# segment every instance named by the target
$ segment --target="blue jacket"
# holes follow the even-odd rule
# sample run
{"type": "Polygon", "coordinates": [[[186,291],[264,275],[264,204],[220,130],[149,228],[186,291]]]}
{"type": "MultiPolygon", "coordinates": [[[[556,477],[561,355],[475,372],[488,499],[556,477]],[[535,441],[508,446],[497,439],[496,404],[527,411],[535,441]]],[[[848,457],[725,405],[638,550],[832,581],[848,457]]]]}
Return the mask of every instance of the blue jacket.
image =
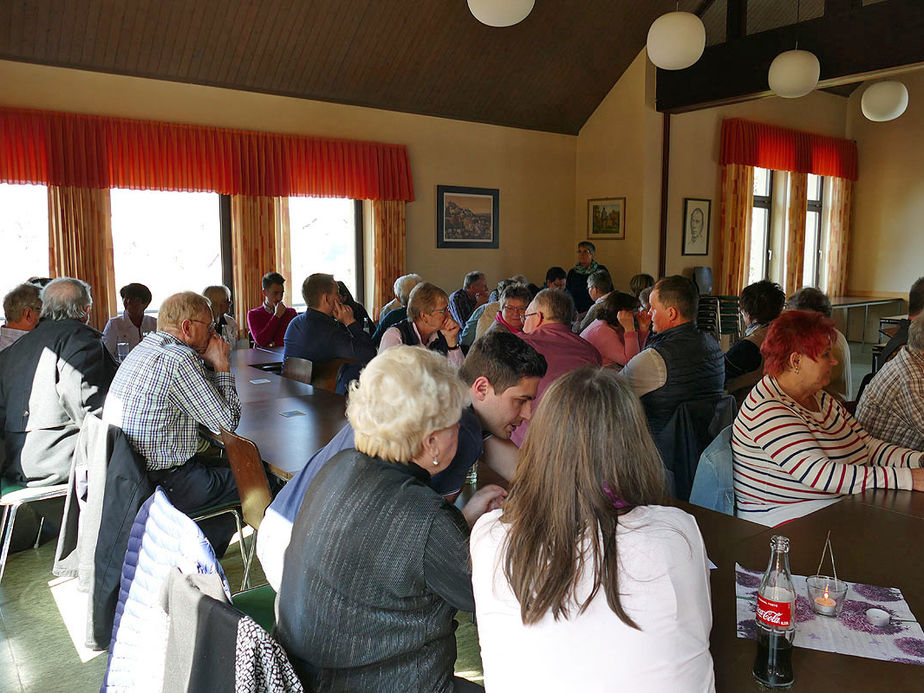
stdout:
{"type": "Polygon", "coordinates": [[[733,470],[733,455],[731,446],[732,426],[726,426],[715,438],[702,454],[699,461],[689,499],[691,503],[729,515],[735,515],[735,504],[733,470]]]}
{"type": "Polygon", "coordinates": [[[310,360],[315,363],[329,361],[333,359],[354,359],[360,362],[358,368],[342,368],[338,378],[338,392],[345,392],[345,387],[348,382],[356,377],[363,366],[376,355],[376,349],[370,337],[363,329],[362,323],[358,320],[346,327],[332,317],[309,307],[305,313],[298,315],[290,323],[284,336],[284,358],[296,357],[310,360]]]}

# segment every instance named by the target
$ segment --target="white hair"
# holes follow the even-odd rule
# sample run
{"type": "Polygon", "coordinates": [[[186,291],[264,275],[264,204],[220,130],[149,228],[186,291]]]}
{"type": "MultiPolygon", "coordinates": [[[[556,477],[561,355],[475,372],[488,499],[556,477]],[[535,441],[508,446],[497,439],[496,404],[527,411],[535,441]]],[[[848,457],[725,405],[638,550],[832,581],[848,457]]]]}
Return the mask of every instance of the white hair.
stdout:
{"type": "Polygon", "coordinates": [[[448,427],[459,421],[462,409],[468,402],[468,389],[458,376],[454,367],[443,355],[413,346],[397,346],[375,357],[363,370],[358,381],[351,383],[346,415],[354,430],[355,448],[365,454],[394,462],[407,463],[420,452],[424,441],[431,433],[448,427]]]}
{"type": "Polygon", "coordinates": [[[410,293],[417,285],[423,281],[422,277],[415,273],[399,276],[394,283],[394,294],[401,304],[406,307],[408,303],[410,293]]]}
{"type": "Polygon", "coordinates": [[[71,319],[83,322],[87,321],[92,304],[91,289],[88,283],[78,279],[67,277],[62,277],[53,280],[44,287],[41,295],[42,303],[41,318],[55,320],[71,319]]]}

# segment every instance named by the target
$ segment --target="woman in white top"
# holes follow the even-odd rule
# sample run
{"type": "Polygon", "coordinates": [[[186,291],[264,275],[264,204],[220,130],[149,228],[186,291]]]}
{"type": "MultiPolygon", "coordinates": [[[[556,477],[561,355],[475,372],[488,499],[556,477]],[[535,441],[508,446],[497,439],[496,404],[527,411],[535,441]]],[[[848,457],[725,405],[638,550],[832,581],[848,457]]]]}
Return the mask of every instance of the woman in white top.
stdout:
{"type": "Polygon", "coordinates": [[[119,359],[118,348],[118,343],[127,343],[129,350],[134,348],[141,340],[146,333],[156,331],[158,325],[154,316],[145,315],[145,311],[152,299],[152,295],[148,287],[139,283],[130,283],[121,288],[120,295],[123,300],[124,311],[122,315],[110,318],[103,331],[103,342],[114,357],[119,359]]]}
{"type": "Polygon", "coordinates": [[[239,334],[237,322],[228,312],[232,303],[230,289],[224,285],[214,285],[208,287],[203,291],[203,295],[210,300],[213,317],[215,324],[216,333],[220,336],[235,349],[239,338],[239,334]]]}
{"type": "Polygon", "coordinates": [[[712,625],[707,561],[703,542],[694,518],[677,508],[659,506],[664,490],[664,468],[647,428],[640,402],[610,369],[582,368],[561,377],[549,387],[532,421],[504,509],[485,514],[474,526],[471,539],[474,590],[486,689],[492,691],[714,691],[714,679],[708,636],[712,625]]]}

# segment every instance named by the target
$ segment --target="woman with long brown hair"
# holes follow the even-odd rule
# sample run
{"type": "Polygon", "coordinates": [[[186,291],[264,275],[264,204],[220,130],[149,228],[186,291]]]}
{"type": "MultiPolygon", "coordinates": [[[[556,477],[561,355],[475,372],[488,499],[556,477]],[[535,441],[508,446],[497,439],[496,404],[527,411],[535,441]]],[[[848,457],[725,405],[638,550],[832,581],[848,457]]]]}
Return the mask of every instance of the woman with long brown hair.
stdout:
{"type": "Polygon", "coordinates": [[[504,509],[485,514],[476,524],[471,537],[474,588],[486,687],[490,690],[614,690],[714,691],[713,665],[709,649],[711,610],[705,549],[694,518],[677,508],[659,506],[664,492],[664,468],[648,431],[640,402],[610,369],[581,368],[558,379],[547,391],[530,427],[504,509]]]}

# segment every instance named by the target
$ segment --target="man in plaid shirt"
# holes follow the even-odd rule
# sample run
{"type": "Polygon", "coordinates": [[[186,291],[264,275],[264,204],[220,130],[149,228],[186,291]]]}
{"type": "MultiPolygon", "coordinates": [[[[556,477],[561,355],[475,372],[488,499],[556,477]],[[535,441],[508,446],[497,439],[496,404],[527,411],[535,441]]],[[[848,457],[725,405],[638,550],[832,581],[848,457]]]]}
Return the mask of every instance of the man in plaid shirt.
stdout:
{"type": "Polygon", "coordinates": [[[881,440],[918,451],[924,451],[924,349],[924,311],[910,323],[907,345],[900,349],[895,357],[883,365],[866,388],[857,408],[857,419],[870,435],[881,440]]]}
{"type": "MultiPolygon", "coordinates": [[[[216,334],[208,299],[192,291],[169,296],[162,304],[158,316],[158,331],[149,335],[129,353],[114,378],[105,402],[103,416],[105,421],[122,429],[133,448],[145,458],[149,476],[153,483],[161,485],[172,503],[180,510],[191,515],[204,508],[238,500],[238,494],[230,468],[206,465],[195,455],[199,446],[198,425],[203,425],[216,432],[221,428],[234,431],[240,419],[240,405],[229,363],[230,345],[216,334]]],[[[202,522],[202,528],[218,555],[223,555],[235,528],[226,515],[202,522]]]]}

